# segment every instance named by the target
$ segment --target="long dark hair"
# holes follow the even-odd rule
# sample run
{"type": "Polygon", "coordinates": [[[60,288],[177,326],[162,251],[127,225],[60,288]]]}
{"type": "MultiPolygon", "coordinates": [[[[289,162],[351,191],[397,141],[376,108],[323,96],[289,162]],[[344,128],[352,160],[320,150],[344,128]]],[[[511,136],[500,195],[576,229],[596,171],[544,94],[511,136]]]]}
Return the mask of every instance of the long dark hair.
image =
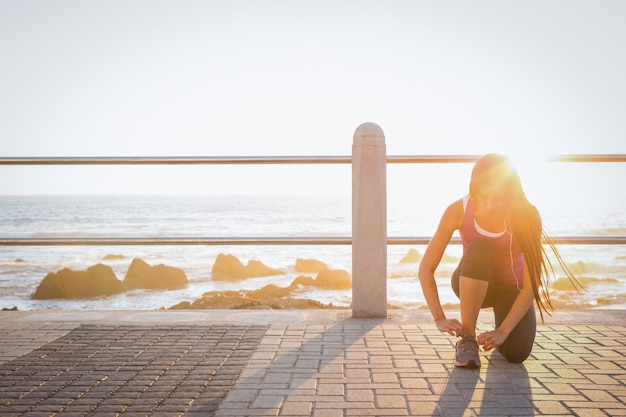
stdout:
{"type": "Polygon", "coordinates": [[[523,189],[518,172],[512,165],[508,157],[500,154],[487,154],[477,161],[472,171],[470,183],[470,197],[476,198],[478,192],[485,183],[497,184],[504,193],[510,205],[510,229],[524,255],[525,262],[528,267],[533,292],[542,320],[544,319],[543,311],[550,315],[554,310],[548,290],[551,284],[554,270],[543,242],[548,246],[566,275],[577,289],[583,288],[566,266],[554,242],[544,230],[539,212],[528,200],[523,189]]]}

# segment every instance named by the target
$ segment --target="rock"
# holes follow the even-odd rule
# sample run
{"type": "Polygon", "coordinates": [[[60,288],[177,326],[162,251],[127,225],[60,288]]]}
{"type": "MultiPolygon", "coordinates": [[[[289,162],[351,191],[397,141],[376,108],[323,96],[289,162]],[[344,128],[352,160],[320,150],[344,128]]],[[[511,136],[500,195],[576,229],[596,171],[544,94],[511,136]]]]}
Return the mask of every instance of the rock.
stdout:
{"type": "Polygon", "coordinates": [[[222,292],[217,291],[206,293],[200,298],[189,304],[183,302],[171,308],[174,309],[251,309],[264,308],[260,303],[247,297],[246,295],[236,291],[226,291],[222,292]]]}
{"type": "Polygon", "coordinates": [[[316,280],[317,286],[324,289],[348,289],[352,288],[351,275],[347,271],[343,270],[326,270],[318,273],[316,280]]]}
{"type": "Polygon", "coordinates": [[[256,260],[250,260],[246,266],[246,270],[248,273],[249,277],[259,277],[279,275],[283,274],[283,272],[277,269],[272,268],[264,264],[260,261],[256,260]]]}
{"type": "Polygon", "coordinates": [[[588,272],[590,270],[589,269],[585,263],[585,262],[579,260],[579,261],[576,262],[568,266],[568,269],[575,275],[582,275],[588,272]]]}
{"type": "Polygon", "coordinates": [[[184,288],[188,285],[188,280],[184,271],[178,268],[173,267],[160,264],[151,266],[141,259],[135,257],[130,265],[123,282],[127,289],[147,289],[174,290],[184,288]]]}
{"type": "Polygon", "coordinates": [[[280,287],[271,283],[259,289],[232,291],[213,291],[205,293],[199,298],[192,302],[184,301],[172,306],[171,309],[310,309],[343,308],[335,307],[331,304],[324,304],[316,300],[292,298],[290,294],[301,286],[315,286],[326,289],[351,288],[351,278],[349,273],[343,270],[328,270],[319,272],[317,279],[306,276],[299,276],[287,287],[280,287]]]}
{"type": "Polygon", "coordinates": [[[75,299],[90,298],[113,295],[121,293],[125,290],[122,282],[118,280],[111,268],[102,264],[98,264],[88,268],[86,271],[76,271],[66,268],[56,273],[51,273],[47,274],[33,294],[32,298],[40,300],[47,299],[75,299]]]}
{"type": "Polygon", "coordinates": [[[223,254],[219,253],[211,270],[213,280],[238,280],[248,278],[248,274],[245,267],[236,256],[229,254],[223,254]]]}
{"type": "Polygon", "coordinates": [[[188,301],[183,301],[171,307],[170,309],[191,309],[192,307],[191,303],[188,301]]]}
{"type": "Polygon", "coordinates": [[[400,263],[418,263],[422,260],[422,256],[418,251],[414,249],[410,249],[407,253],[400,261],[400,263]]]}
{"type": "Polygon", "coordinates": [[[88,268],[87,271],[90,276],[88,288],[88,293],[93,293],[93,296],[112,295],[121,293],[125,291],[124,285],[117,277],[111,267],[99,263],[88,268]]]}
{"type": "Polygon", "coordinates": [[[289,295],[294,288],[290,287],[280,287],[273,284],[269,284],[259,289],[251,290],[246,290],[242,292],[249,298],[256,300],[268,299],[285,298],[289,295]]]}
{"type": "Polygon", "coordinates": [[[317,277],[315,279],[305,276],[299,276],[292,282],[292,286],[300,285],[309,286],[314,286],[323,289],[349,289],[352,287],[351,276],[346,270],[326,270],[318,273],[317,277]]]}
{"type": "Polygon", "coordinates": [[[46,275],[33,294],[31,298],[38,300],[50,299],[65,298],[65,292],[63,283],[59,273],[49,273],[46,275]]]}
{"type": "Polygon", "coordinates": [[[312,259],[305,259],[297,258],[295,266],[295,271],[303,273],[317,273],[321,271],[329,269],[327,265],[323,262],[318,260],[312,259]]]}
{"type": "Polygon", "coordinates": [[[278,298],[274,297],[257,299],[253,298],[253,294],[246,291],[215,291],[206,293],[200,298],[191,303],[187,301],[182,302],[170,308],[173,309],[253,309],[257,310],[268,309],[316,309],[333,308],[332,304],[326,305],[315,300],[303,299],[296,299],[288,297],[282,297],[278,298]]]}
{"type": "Polygon", "coordinates": [[[278,275],[283,274],[283,272],[269,267],[257,260],[250,260],[246,266],[235,256],[230,254],[218,254],[218,255],[211,271],[213,280],[229,281],[240,280],[250,278],[278,275]]]}
{"type": "Polygon", "coordinates": [[[124,259],[124,255],[118,254],[106,254],[103,259],[106,260],[120,260],[124,259]]]}
{"type": "Polygon", "coordinates": [[[290,286],[291,287],[296,288],[299,286],[317,286],[316,284],[316,280],[313,278],[309,276],[301,276],[303,275],[296,277],[292,282],[290,286]]]}

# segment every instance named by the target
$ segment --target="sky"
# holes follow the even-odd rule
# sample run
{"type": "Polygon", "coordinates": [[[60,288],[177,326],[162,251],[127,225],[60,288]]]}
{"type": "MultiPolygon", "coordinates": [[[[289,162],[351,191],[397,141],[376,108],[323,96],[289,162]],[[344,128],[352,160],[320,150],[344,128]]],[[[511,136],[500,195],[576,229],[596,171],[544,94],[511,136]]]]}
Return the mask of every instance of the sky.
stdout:
{"type": "MultiPolygon", "coordinates": [[[[346,0],[289,1],[157,0],[0,0],[0,157],[31,156],[155,156],[350,155],[354,131],[363,122],[374,122],[383,128],[388,155],[507,153],[529,168],[547,155],[569,153],[626,153],[626,2],[621,0],[478,1],[346,0]]],[[[62,194],[215,193],[350,192],[349,166],[314,165],[310,166],[110,166],[0,167],[0,194],[62,194]]],[[[410,190],[433,180],[419,168],[388,167],[393,189],[410,190]]],[[[437,169],[435,175],[444,182],[466,172],[468,167],[437,169]]],[[[531,183],[541,184],[543,172],[527,168],[531,183]]],[[[611,176],[624,174],[623,165],[610,171],[611,176]]]]}

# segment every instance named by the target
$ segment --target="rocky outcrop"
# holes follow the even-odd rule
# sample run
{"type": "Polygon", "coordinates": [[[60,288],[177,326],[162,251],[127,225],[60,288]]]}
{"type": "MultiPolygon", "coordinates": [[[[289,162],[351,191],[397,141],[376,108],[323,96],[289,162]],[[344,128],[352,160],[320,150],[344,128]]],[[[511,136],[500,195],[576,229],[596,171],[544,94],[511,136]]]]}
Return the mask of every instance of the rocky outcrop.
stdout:
{"type": "Polygon", "coordinates": [[[418,251],[414,249],[410,249],[407,253],[400,261],[400,263],[418,263],[422,260],[422,256],[418,251]]]}
{"type": "Polygon", "coordinates": [[[75,299],[90,298],[113,295],[121,293],[125,290],[124,286],[110,267],[102,264],[97,264],[84,271],[76,271],[66,268],[61,270],[56,273],[49,273],[42,281],[33,294],[32,298],[37,300],[52,299],[75,299]]]}
{"type": "Polygon", "coordinates": [[[299,309],[320,309],[335,308],[331,304],[327,305],[317,301],[308,299],[278,298],[255,300],[238,293],[228,291],[224,292],[207,293],[201,298],[191,303],[187,301],[180,303],[170,308],[173,310],[192,309],[225,309],[274,310],[299,309]]]}
{"type": "Polygon", "coordinates": [[[292,298],[288,296],[293,289],[293,284],[289,287],[280,287],[270,284],[260,289],[254,290],[228,291],[214,291],[205,293],[202,297],[192,302],[185,301],[174,306],[170,309],[317,309],[332,308],[332,305],[326,305],[315,300],[292,298]]]}
{"type": "Polygon", "coordinates": [[[351,276],[346,270],[323,270],[318,273],[316,279],[306,276],[300,276],[295,279],[291,285],[315,286],[321,289],[350,289],[352,286],[351,276]]]}
{"type": "Polygon", "coordinates": [[[54,273],[47,274],[31,297],[38,300],[51,299],[83,299],[120,294],[130,289],[141,289],[172,290],[184,288],[188,285],[188,280],[184,271],[174,267],[163,265],[151,266],[139,258],[134,258],[129,268],[123,282],[118,279],[111,267],[103,264],[96,264],[82,271],[76,271],[66,268],[54,273]]]}
{"type": "Polygon", "coordinates": [[[207,292],[193,302],[185,301],[175,305],[170,309],[307,309],[342,308],[335,307],[331,304],[324,304],[314,300],[294,298],[290,294],[303,286],[313,286],[322,289],[351,289],[351,276],[346,270],[324,270],[319,273],[315,279],[308,276],[299,276],[287,287],[280,287],[273,284],[269,284],[259,289],[253,290],[227,291],[215,291],[207,292]]]}
{"type": "Polygon", "coordinates": [[[295,265],[295,271],[302,273],[318,273],[325,270],[329,269],[327,265],[323,262],[315,259],[305,259],[297,258],[295,265]]]}
{"type": "Polygon", "coordinates": [[[281,270],[272,268],[266,265],[262,262],[257,260],[249,260],[246,266],[246,270],[248,273],[250,278],[254,278],[259,277],[281,275],[285,273],[281,270]]]}
{"type": "Polygon", "coordinates": [[[104,260],[122,260],[124,259],[124,255],[118,254],[108,254],[103,257],[104,260]]]}
{"type": "Polygon", "coordinates": [[[184,271],[178,268],[161,264],[153,266],[138,258],[134,258],[130,265],[123,282],[124,286],[128,289],[144,289],[167,290],[173,290],[185,288],[188,284],[188,280],[184,271]]]}
{"type": "Polygon", "coordinates": [[[232,281],[259,277],[279,275],[283,274],[283,271],[269,267],[257,260],[250,260],[246,266],[236,256],[229,254],[223,254],[219,253],[211,271],[213,280],[228,281],[232,281]]]}

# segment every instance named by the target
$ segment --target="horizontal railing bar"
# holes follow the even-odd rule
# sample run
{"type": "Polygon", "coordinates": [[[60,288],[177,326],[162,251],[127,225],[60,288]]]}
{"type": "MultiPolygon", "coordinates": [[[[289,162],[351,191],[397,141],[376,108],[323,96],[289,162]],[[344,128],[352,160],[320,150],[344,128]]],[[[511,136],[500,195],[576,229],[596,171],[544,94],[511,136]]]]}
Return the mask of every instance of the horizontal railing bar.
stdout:
{"type": "MultiPolygon", "coordinates": [[[[186,156],[174,157],[138,156],[136,157],[0,157],[0,165],[183,165],[206,164],[308,164],[348,164],[352,162],[351,156],[186,156]]],[[[405,156],[391,155],[387,157],[387,163],[472,163],[479,159],[481,155],[425,155],[405,156]]],[[[626,154],[565,154],[551,156],[545,159],[550,162],[626,162],[626,154]]]]}
{"type": "Polygon", "coordinates": [[[114,246],[135,245],[139,246],[144,245],[334,245],[351,244],[351,237],[295,237],[162,237],[158,238],[142,237],[115,238],[103,237],[81,238],[0,238],[0,246],[54,246],[109,245],[114,246]]]}
{"type": "Polygon", "coordinates": [[[546,160],[549,162],[626,162],[626,154],[568,154],[566,155],[555,155],[547,158],[546,160]]]}
{"type": "MultiPolygon", "coordinates": [[[[399,156],[391,155],[387,157],[387,163],[472,163],[477,161],[483,155],[431,155],[399,156]]],[[[565,154],[561,155],[554,155],[544,158],[548,162],[626,162],[626,154],[565,154]]]]}
{"type": "Polygon", "coordinates": [[[162,165],[227,164],[340,164],[351,163],[351,156],[233,156],[163,157],[139,156],[137,157],[28,157],[0,158],[0,165],[162,165]]]}
{"type": "MultiPolygon", "coordinates": [[[[296,245],[352,245],[352,237],[161,237],[157,238],[145,237],[105,237],[73,238],[58,237],[54,238],[32,237],[30,238],[0,238],[0,246],[87,246],[91,245],[102,246],[132,246],[155,245],[296,245]]],[[[626,244],[626,236],[560,236],[551,238],[555,244],[584,244],[603,245],[626,244]]],[[[387,241],[389,245],[427,245],[432,237],[389,237],[387,241]]],[[[461,244],[460,239],[455,237],[451,239],[450,244],[461,244]]]]}
{"type": "Polygon", "coordinates": [[[389,155],[387,158],[387,163],[458,163],[475,163],[480,157],[480,155],[389,155]]]}

